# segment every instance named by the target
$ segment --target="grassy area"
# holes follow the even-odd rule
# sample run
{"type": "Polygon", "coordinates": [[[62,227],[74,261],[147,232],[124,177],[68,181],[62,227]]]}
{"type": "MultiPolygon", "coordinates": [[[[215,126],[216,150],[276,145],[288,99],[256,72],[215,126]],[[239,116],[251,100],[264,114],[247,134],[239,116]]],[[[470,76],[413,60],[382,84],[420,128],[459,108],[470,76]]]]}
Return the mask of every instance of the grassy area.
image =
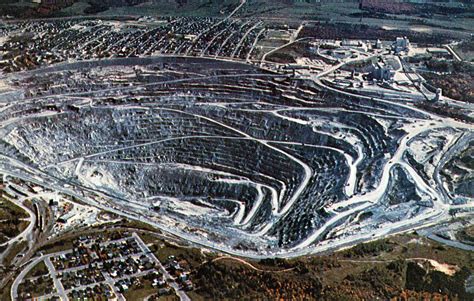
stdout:
{"type": "Polygon", "coordinates": [[[9,238],[12,238],[16,236],[26,229],[30,222],[16,219],[11,219],[13,220],[4,220],[0,221],[0,243],[4,243],[4,242],[8,241],[9,238]]]}
{"type": "Polygon", "coordinates": [[[160,240],[160,238],[156,237],[158,236],[151,233],[142,233],[139,235],[142,240],[147,244],[154,243],[158,240],[160,240]]]}
{"type": "MultiPolygon", "coordinates": [[[[446,246],[414,234],[401,235],[359,245],[350,249],[329,255],[301,257],[289,260],[281,259],[270,259],[248,262],[262,271],[255,270],[236,260],[223,260],[213,261],[216,253],[203,253],[200,249],[174,244],[148,232],[139,234],[159,259],[165,263],[171,254],[178,260],[188,261],[192,280],[197,290],[188,294],[194,300],[221,299],[314,299],[337,300],[371,300],[378,299],[387,300],[408,292],[416,294],[438,294],[447,298],[452,298],[457,295],[467,299],[471,296],[461,291],[467,276],[474,271],[474,254],[446,246]],[[419,260],[414,258],[425,258],[456,267],[457,274],[450,276],[431,267],[428,261],[419,260]]],[[[104,239],[128,231],[123,229],[114,229],[90,228],[90,229],[68,234],[63,240],[54,242],[42,248],[50,252],[71,248],[74,239],[82,235],[103,235],[104,239]]],[[[143,279],[141,285],[132,288],[124,295],[129,300],[141,300],[157,292],[147,280],[143,279]]],[[[128,222],[122,221],[120,226],[124,225],[141,228],[146,226],[139,222],[128,222]]],[[[44,272],[45,268],[44,264],[35,268],[30,274],[44,272]]],[[[175,300],[176,296],[165,296],[158,300],[175,300]]],[[[474,234],[474,226],[465,230],[468,235],[474,234]]]]}
{"type": "Polygon", "coordinates": [[[442,299],[471,300],[472,295],[468,295],[464,290],[464,282],[474,271],[474,253],[445,246],[425,238],[412,234],[397,236],[360,245],[353,248],[329,255],[301,257],[289,260],[281,259],[268,259],[257,262],[248,261],[254,266],[265,271],[256,271],[235,260],[208,261],[200,265],[193,274],[193,281],[198,288],[189,295],[194,300],[205,300],[209,298],[218,298],[237,299],[246,297],[252,299],[312,299],[335,300],[387,300],[405,295],[442,299]],[[454,266],[457,271],[453,276],[446,274],[430,264],[428,260],[435,260],[442,266],[454,266]]]}
{"type": "Polygon", "coordinates": [[[10,298],[10,294],[12,283],[13,285],[13,280],[10,281],[10,282],[6,284],[3,288],[0,289],[0,300],[11,300],[10,298]]]}
{"type": "Polygon", "coordinates": [[[293,44],[285,47],[273,53],[265,58],[269,61],[285,64],[292,63],[296,63],[297,59],[305,57],[305,58],[316,59],[318,58],[314,52],[310,51],[310,47],[308,42],[297,42],[293,44]]]}
{"type": "Polygon", "coordinates": [[[141,278],[140,277],[141,283],[140,287],[133,286],[126,292],[123,294],[126,300],[143,300],[147,297],[157,292],[157,289],[152,287],[151,282],[148,280],[141,278]]]}
{"type": "Polygon", "coordinates": [[[11,219],[15,219],[24,218],[28,217],[28,214],[22,209],[21,208],[10,201],[3,198],[0,198],[0,220],[11,219]]]}
{"type": "MultiPolygon", "coordinates": [[[[149,296],[157,294],[158,290],[157,288],[153,288],[151,281],[144,278],[145,277],[139,277],[141,285],[137,286],[132,286],[128,291],[123,294],[126,300],[132,300],[136,301],[143,300],[149,296]]],[[[169,295],[167,296],[160,296],[157,300],[168,301],[178,301],[179,297],[176,295],[169,295]]]]}
{"type": "Polygon", "coordinates": [[[337,260],[353,259],[357,260],[370,258],[376,260],[380,260],[391,261],[403,258],[407,259],[412,258],[427,258],[453,265],[464,266],[474,271],[474,254],[470,252],[447,246],[415,234],[405,234],[385,239],[358,245],[350,249],[335,253],[333,256],[337,260]]]}
{"type": "Polygon", "coordinates": [[[73,240],[79,236],[81,235],[77,235],[77,236],[69,238],[66,238],[56,242],[42,246],[38,251],[41,251],[47,254],[49,253],[53,253],[62,251],[67,250],[73,248],[73,240]]]}
{"type": "Polygon", "coordinates": [[[190,299],[194,301],[205,301],[206,299],[202,296],[193,291],[189,292],[187,292],[187,294],[190,299]]]}
{"type": "Polygon", "coordinates": [[[95,237],[102,234],[103,239],[106,240],[111,238],[115,235],[120,235],[125,232],[128,232],[128,230],[118,229],[114,229],[108,230],[100,226],[96,227],[85,229],[77,229],[73,232],[68,233],[40,247],[40,248],[37,250],[47,254],[49,253],[53,253],[70,249],[74,247],[74,241],[81,236],[89,236],[95,237]]]}
{"type": "MultiPolygon", "coordinates": [[[[167,296],[160,296],[158,299],[158,301],[178,301],[181,299],[176,295],[169,295],[167,296]]],[[[195,299],[190,297],[189,293],[187,293],[188,295],[191,299],[191,300],[196,301],[194,300],[198,300],[200,299],[195,299]]]]}
{"type": "Polygon", "coordinates": [[[470,236],[474,241],[474,226],[471,226],[465,229],[466,235],[470,236]]]}
{"type": "MultiPolygon", "coordinates": [[[[130,228],[146,231],[152,231],[152,230],[158,234],[157,230],[146,224],[136,221],[125,221],[125,220],[113,225],[118,228],[113,228],[107,229],[111,225],[106,226],[102,225],[95,227],[84,229],[76,229],[75,231],[64,234],[60,237],[55,239],[40,247],[37,251],[40,251],[46,254],[53,253],[70,249],[74,247],[74,241],[81,236],[89,236],[96,237],[101,234],[104,240],[111,239],[117,235],[125,235],[126,231],[130,237],[132,230],[130,228]]],[[[139,234],[146,243],[156,242],[161,240],[151,233],[141,233],[139,234]]]]}
{"type": "MultiPolygon", "coordinates": [[[[171,254],[178,260],[185,259],[189,264],[196,290],[188,293],[192,300],[223,299],[311,299],[338,300],[369,300],[378,299],[387,300],[407,293],[419,296],[424,294],[433,297],[440,296],[449,299],[460,295],[459,301],[471,297],[461,291],[467,276],[474,272],[474,254],[446,246],[414,234],[402,235],[358,245],[353,248],[329,255],[301,257],[289,260],[281,259],[269,259],[258,261],[247,261],[263,271],[257,271],[235,260],[225,260],[211,261],[215,257],[214,253],[204,253],[199,249],[172,244],[149,233],[139,234],[145,242],[152,245],[151,249],[161,261],[165,262],[171,254]],[[452,276],[439,272],[427,262],[416,258],[423,258],[437,261],[441,264],[456,266],[458,272],[452,276]]],[[[141,284],[125,293],[126,300],[141,300],[157,292],[146,279],[142,279],[141,284]]],[[[43,273],[46,268],[43,264],[34,268],[30,275],[43,273]]],[[[85,231],[68,237],[62,246],[72,242],[73,237],[84,235],[85,231]]],[[[160,300],[175,301],[177,296],[160,297],[160,300]]],[[[122,231],[113,230],[104,234],[110,236],[122,231]]],[[[466,233],[474,234],[474,227],[466,229],[466,233]]],[[[51,246],[57,248],[57,243],[51,246]]]]}
{"type": "Polygon", "coordinates": [[[4,258],[3,264],[6,266],[12,265],[11,264],[12,262],[15,257],[27,247],[27,242],[25,241],[19,241],[21,242],[16,242],[9,250],[7,254],[4,258]]]}
{"type": "Polygon", "coordinates": [[[146,230],[155,232],[160,233],[160,231],[152,226],[146,223],[140,221],[132,220],[122,220],[122,221],[114,225],[120,226],[126,228],[132,228],[142,230],[146,230]]]}
{"type": "Polygon", "coordinates": [[[42,261],[35,266],[27,273],[26,278],[35,277],[46,275],[50,272],[49,271],[44,261],[42,261]]]}
{"type": "Polygon", "coordinates": [[[164,241],[158,241],[154,243],[151,249],[160,261],[164,262],[168,261],[168,257],[172,255],[178,259],[183,259],[187,261],[190,265],[191,269],[197,268],[199,266],[208,258],[206,255],[202,254],[201,250],[196,248],[180,247],[169,243],[164,241]]]}
{"type": "Polygon", "coordinates": [[[351,258],[357,258],[370,256],[371,257],[375,257],[379,256],[384,253],[393,252],[397,244],[397,243],[389,239],[382,239],[384,240],[379,240],[366,243],[360,244],[348,250],[342,251],[339,253],[342,257],[351,258]]]}
{"type": "Polygon", "coordinates": [[[457,239],[458,239],[463,242],[469,244],[474,244],[474,226],[470,226],[457,232],[456,235],[457,239]]]}
{"type": "Polygon", "coordinates": [[[153,243],[151,249],[161,261],[166,262],[168,256],[173,255],[179,260],[184,259],[191,265],[193,283],[198,288],[189,294],[192,300],[206,300],[210,298],[239,299],[246,297],[252,299],[290,299],[321,298],[329,300],[357,300],[388,299],[406,294],[425,295],[434,297],[439,296],[449,298],[457,295],[466,298],[461,289],[468,271],[474,271],[474,254],[468,252],[445,246],[415,234],[402,235],[358,245],[353,248],[329,255],[297,258],[289,260],[281,259],[271,259],[247,262],[264,271],[256,271],[235,260],[226,260],[212,261],[214,254],[207,255],[198,249],[178,246],[146,234],[142,238],[148,243],[153,243]],[[452,276],[437,271],[426,261],[414,260],[414,258],[423,258],[454,266],[459,272],[452,276]],[[420,276],[417,261],[424,265],[426,276],[420,276]]]}
{"type": "Polygon", "coordinates": [[[29,216],[22,208],[21,208],[12,202],[4,198],[0,198],[0,243],[6,242],[10,238],[14,237],[21,233],[28,225],[29,222],[21,220],[29,216]]]}

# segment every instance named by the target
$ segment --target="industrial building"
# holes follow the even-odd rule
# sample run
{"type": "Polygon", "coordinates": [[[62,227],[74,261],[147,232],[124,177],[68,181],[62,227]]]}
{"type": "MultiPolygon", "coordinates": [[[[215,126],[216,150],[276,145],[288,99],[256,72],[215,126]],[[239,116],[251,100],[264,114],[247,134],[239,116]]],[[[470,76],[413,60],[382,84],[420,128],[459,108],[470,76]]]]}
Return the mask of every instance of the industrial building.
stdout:
{"type": "Polygon", "coordinates": [[[373,71],[371,73],[372,78],[381,81],[390,81],[394,79],[395,73],[391,66],[380,64],[382,63],[377,63],[374,67],[373,71]]]}
{"type": "Polygon", "coordinates": [[[410,42],[408,38],[406,37],[397,37],[393,48],[395,53],[406,52],[408,52],[410,48],[410,42]]]}

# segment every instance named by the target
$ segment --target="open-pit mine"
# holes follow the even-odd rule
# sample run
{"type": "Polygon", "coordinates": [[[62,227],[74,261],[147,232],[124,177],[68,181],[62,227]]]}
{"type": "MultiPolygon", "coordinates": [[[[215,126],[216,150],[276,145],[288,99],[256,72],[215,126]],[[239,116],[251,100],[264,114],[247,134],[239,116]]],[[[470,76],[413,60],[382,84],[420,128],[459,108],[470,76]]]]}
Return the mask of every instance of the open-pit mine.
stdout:
{"type": "Polygon", "coordinates": [[[252,258],[289,257],[331,251],[394,234],[416,230],[474,214],[472,164],[474,141],[472,105],[445,97],[440,91],[425,84],[407,58],[411,51],[426,52],[422,47],[410,46],[405,37],[391,41],[353,42],[342,41],[331,42],[335,50],[328,51],[327,41],[297,37],[302,28],[288,29],[287,44],[268,46],[276,31],[257,22],[227,18],[222,20],[179,18],[130,22],[94,20],[51,21],[11,24],[3,29],[4,55],[12,54],[15,58],[2,61],[0,108],[0,173],[71,196],[82,204],[147,224],[201,246],[252,258]],[[271,58],[292,44],[301,42],[309,56],[296,58],[296,63],[276,62],[271,58]]]}

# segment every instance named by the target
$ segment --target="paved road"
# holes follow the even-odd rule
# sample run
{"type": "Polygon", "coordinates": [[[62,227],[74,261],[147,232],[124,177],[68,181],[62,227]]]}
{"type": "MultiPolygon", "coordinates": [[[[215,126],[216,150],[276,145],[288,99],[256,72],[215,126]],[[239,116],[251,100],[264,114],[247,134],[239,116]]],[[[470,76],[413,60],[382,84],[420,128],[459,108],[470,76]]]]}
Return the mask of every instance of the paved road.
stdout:
{"type": "MultiPolygon", "coordinates": [[[[31,199],[42,195],[34,195],[32,196],[22,197],[16,200],[5,197],[3,197],[7,199],[11,202],[22,209],[28,214],[28,218],[26,219],[29,223],[27,227],[19,234],[15,237],[0,245],[1,246],[8,244],[11,246],[16,242],[23,240],[30,241],[31,235],[34,229],[36,222],[36,215],[27,207],[23,204],[25,200],[31,199]]],[[[1,255],[0,257],[0,261],[3,259],[1,255]]],[[[7,252],[2,253],[6,254],[7,252]]]]}
{"type": "Polygon", "coordinates": [[[462,61],[462,58],[452,49],[451,45],[447,45],[445,46],[447,50],[451,53],[456,60],[460,62],[462,61]]]}
{"type": "MultiPolygon", "coordinates": [[[[12,300],[16,300],[18,296],[18,287],[25,277],[29,271],[42,261],[44,260],[49,270],[51,275],[56,275],[56,270],[49,259],[58,256],[67,254],[73,252],[70,250],[62,251],[43,255],[32,260],[27,266],[22,269],[20,273],[15,279],[12,285],[11,289],[10,296],[12,300]]],[[[101,245],[107,245],[111,243],[115,243],[123,241],[131,237],[126,237],[128,238],[123,238],[118,240],[110,241],[99,244],[101,245]]],[[[84,267],[84,266],[74,268],[62,270],[61,272],[78,270],[84,267]]],[[[56,288],[60,287],[64,292],[64,288],[60,282],[58,286],[55,280],[56,288]]],[[[90,246],[92,243],[86,245],[90,246]]]]}
{"type": "Polygon", "coordinates": [[[430,239],[441,243],[452,247],[468,251],[470,251],[474,252],[474,246],[462,243],[463,242],[449,240],[433,234],[426,236],[430,239]]]}
{"type": "MultiPolygon", "coordinates": [[[[61,270],[58,270],[58,272],[65,273],[75,272],[81,270],[85,269],[89,267],[89,265],[80,265],[82,266],[73,267],[61,270]]],[[[103,262],[103,263],[107,263],[119,261],[124,258],[122,257],[118,257],[116,258],[111,259],[104,261],[103,262]]],[[[138,252],[140,253],[136,253],[132,254],[126,256],[128,257],[131,257],[143,255],[145,253],[141,252],[138,252]]]]}
{"type": "Polygon", "coordinates": [[[236,47],[235,46],[234,50],[231,55],[231,58],[234,58],[237,53],[237,52],[241,47],[244,41],[251,32],[252,31],[262,24],[264,23],[262,22],[257,22],[257,23],[253,25],[250,29],[248,29],[240,40],[236,47]]]}
{"type": "Polygon", "coordinates": [[[107,283],[112,289],[114,293],[117,297],[117,299],[121,301],[125,301],[126,300],[122,294],[118,291],[114,284],[115,284],[113,279],[107,273],[103,272],[105,273],[102,273],[105,279],[106,279],[105,283],[107,283]]]}
{"type": "MultiPolygon", "coordinates": [[[[335,90],[342,94],[346,94],[359,97],[381,102],[388,103],[398,106],[402,108],[409,109],[421,114],[429,118],[432,117],[439,119],[438,117],[415,108],[404,104],[391,102],[381,99],[370,97],[366,97],[345,92],[339,90],[325,87],[330,90],[335,90]]],[[[203,241],[199,238],[194,237],[190,237],[181,233],[177,234],[178,235],[193,242],[197,243],[201,245],[206,245],[212,248],[216,248],[231,253],[235,253],[235,250],[228,250],[225,246],[219,245],[215,245],[209,242],[203,241]]],[[[105,208],[106,210],[115,212],[119,211],[120,215],[131,217],[133,219],[138,219],[137,215],[125,214],[123,212],[109,208],[105,208]]],[[[280,256],[280,254],[267,254],[269,255],[257,256],[260,258],[272,257],[276,255],[280,256]]],[[[157,224],[146,220],[147,223],[157,227],[163,229],[163,226],[158,227],[157,224]]],[[[316,83],[318,83],[323,86],[319,80],[320,75],[314,78],[316,83]]],[[[163,230],[169,233],[174,233],[173,229],[165,229],[163,230]]],[[[253,257],[251,254],[239,254],[244,256],[253,257]]],[[[293,255],[296,256],[300,255],[298,253],[288,254],[289,256],[293,255]]],[[[453,125],[455,124],[454,120],[450,120],[449,123],[453,125]]],[[[35,168],[31,168],[32,171],[39,172],[35,168]]],[[[87,203],[92,203],[92,201],[88,199],[87,203]]],[[[97,192],[100,194],[107,195],[102,192],[97,192]]],[[[45,179],[50,178],[49,174],[45,179]]],[[[12,171],[7,171],[7,173],[12,173],[12,171]]],[[[92,191],[90,188],[86,191],[92,191]]],[[[64,183],[67,181],[61,181],[60,182],[64,183]]],[[[331,70],[327,70],[326,73],[331,70]]],[[[84,189],[84,187],[78,187],[84,189]]],[[[79,198],[83,200],[85,198],[79,198]]],[[[311,250],[315,252],[317,250],[311,250]]],[[[106,205],[102,206],[106,207],[106,205]]]]}
{"type": "Polygon", "coordinates": [[[103,277],[104,275],[105,281],[97,282],[92,283],[87,285],[82,285],[78,287],[75,287],[65,290],[66,293],[70,293],[74,290],[83,290],[87,288],[92,288],[98,285],[103,284],[108,284],[114,292],[117,297],[118,300],[125,301],[125,297],[121,294],[115,286],[114,284],[118,281],[126,279],[130,279],[133,277],[141,277],[151,273],[156,270],[153,269],[149,269],[151,270],[142,271],[132,274],[121,277],[115,278],[110,277],[108,273],[106,272],[102,272],[103,277]]]}
{"type": "Polygon", "coordinates": [[[44,258],[43,256],[42,256],[35,259],[23,269],[22,270],[19,275],[15,279],[12,285],[10,295],[12,301],[17,299],[18,295],[18,287],[20,283],[31,269],[45,259],[44,258]]]}
{"type": "MultiPolygon", "coordinates": [[[[12,285],[11,290],[11,299],[14,300],[18,297],[18,287],[20,283],[21,283],[28,272],[38,264],[42,261],[52,257],[58,256],[61,255],[66,254],[70,251],[61,251],[59,252],[43,255],[34,259],[25,267],[24,267],[20,273],[15,279],[12,285]]],[[[46,260],[45,263],[46,265],[46,260]]]]}
{"type": "Polygon", "coordinates": [[[199,33],[193,40],[193,42],[189,48],[187,49],[186,54],[190,54],[189,53],[192,49],[193,45],[204,35],[213,29],[219,26],[234,16],[242,7],[242,6],[246,4],[247,0],[240,0],[240,2],[238,6],[228,15],[217,23],[215,23],[207,29],[199,33]]]}
{"type": "Polygon", "coordinates": [[[295,40],[291,37],[290,36],[290,41],[287,43],[283,45],[273,49],[265,53],[262,57],[260,61],[260,65],[261,67],[267,62],[266,59],[267,56],[272,54],[285,48],[293,44],[293,43],[300,42],[306,40],[313,40],[316,38],[308,37],[300,38],[295,40]]]}
{"type": "Polygon", "coordinates": [[[146,245],[136,233],[134,231],[133,235],[136,239],[139,245],[145,253],[147,253],[155,262],[159,268],[161,273],[162,273],[169,282],[170,286],[174,288],[176,292],[182,301],[189,301],[191,300],[187,295],[179,286],[157,258],[149,249],[146,245]]]}
{"type": "Polygon", "coordinates": [[[54,284],[55,287],[58,292],[61,299],[61,300],[66,301],[68,300],[67,295],[61,282],[57,277],[57,274],[55,269],[50,259],[50,257],[46,257],[45,259],[45,263],[49,271],[49,273],[53,280],[54,284]]]}
{"type": "Polygon", "coordinates": [[[445,153],[441,157],[434,171],[433,178],[436,182],[438,188],[443,195],[445,201],[451,200],[451,196],[444,186],[443,182],[440,175],[441,175],[442,170],[446,164],[448,162],[454,157],[458,155],[464,149],[468,147],[469,143],[474,140],[474,132],[470,131],[462,134],[451,143],[445,153]]]}
{"type": "MultiPolygon", "coordinates": [[[[93,287],[101,283],[105,283],[109,285],[117,296],[118,300],[123,301],[127,300],[117,289],[114,284],[119,280],[128,279],[132,277],[138,277],[146,275],[154,271],[154,269],[143,271],[130,275],[117,278],[113,278],[105,272],[102,273],[105,279],[105,281],[82,286],[71,289],[65,290],[61,282],[57,277],[57,271],[51,262],[51,258],[61,255],[67,254],[71,252],[71,250],[64,251],[43,255],[36,258],[24,268],[15,280],[12,286],[10,295],[12,300],[16,300],[18,296],[18,287],[25,277],[27,273],[39,263],[44,260],[45,263],[48,269],[60,298],[65,301],[68,300],[67,294],[73,290],[78,289],[84,289],[88,287],[93,287]]],[[[169,282],[171,287],[173,287],[181,300],[190,301],[190,299],[174,280],[168,272],[166,271],[161,263],[145,244],[138,235],[134,232],[132,236],[135,238],[141,248],[142,252],[130,255],[133,256],[143,254],[149,255],[153,261],[157,264],[162,273],[169,282]]],[[[63,270],[60,272],[70,272],[79,270],[88,266],[80,266],[63,270]]],[[[117,240],[101,243],[101,245],[106,245],[123,241],[128,239],[131,237],[127,237],[117,240]]],[[[119,258],[108,260],[111,261],[115,261],[121,259],[119,258]]],[[[43,297],[51,296],[54,294],[44,295],[43,297]]]]}
{"type": "Polygon", "coordinates": [[[259,41],[260,36],[266,31],[266,28],[262,28],[255,38],[251,48],[247,55],[246,60],[247,63],[252,63],[251,60],[251,56],[257,45],[259,41]]]}

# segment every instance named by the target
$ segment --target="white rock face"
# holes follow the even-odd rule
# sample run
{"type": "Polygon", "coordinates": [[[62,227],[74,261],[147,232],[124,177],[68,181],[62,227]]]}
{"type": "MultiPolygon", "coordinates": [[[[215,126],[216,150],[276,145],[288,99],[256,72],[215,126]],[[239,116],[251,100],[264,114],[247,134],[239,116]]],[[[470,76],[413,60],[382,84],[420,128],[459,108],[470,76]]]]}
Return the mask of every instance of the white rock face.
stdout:
{"type": "MultiPolygon", "coordinates": [[[[314,88],[310,82],[277,79],[277,75],[237,63],[223,62],[211,66],[205,59],[163,59],[166,63],[139,58],[126,60],[115,66],[112,61],[67,65],[53,70],[20,75],[18,90],[28,89],[28,94],[36,96],[42,85],[28,83],[33,76],[37,83],[49,81],[61,91],[44,91],[41,97],[20,99],[2,108],[0,115],[0,171],[14,173],[18,176],[46,179],[59,190],[81,192],[85,201],[116,213],[144,221],[193,241],[246,256],[293,256],[347,246],[354,243],[447,220],[451,209],[472,210],[473,201],[466,196],[461,203],[455,203],[456,189],[445,184],[440,174],[444,167],[455,155],[472,147],[472,125],[395,102],[378,102],[361,99],[357,101],[344,96],[330,96],[314,88]],[[144,75],[155,78],[150,82],[144,75]],[[187,73],[175,72],[184,68],[187,73]],[[95,85],[100,77],[102,85],[95,85]]],[[[466,176],[449,171],[453,179],[461,181],[466,176]]]]}

